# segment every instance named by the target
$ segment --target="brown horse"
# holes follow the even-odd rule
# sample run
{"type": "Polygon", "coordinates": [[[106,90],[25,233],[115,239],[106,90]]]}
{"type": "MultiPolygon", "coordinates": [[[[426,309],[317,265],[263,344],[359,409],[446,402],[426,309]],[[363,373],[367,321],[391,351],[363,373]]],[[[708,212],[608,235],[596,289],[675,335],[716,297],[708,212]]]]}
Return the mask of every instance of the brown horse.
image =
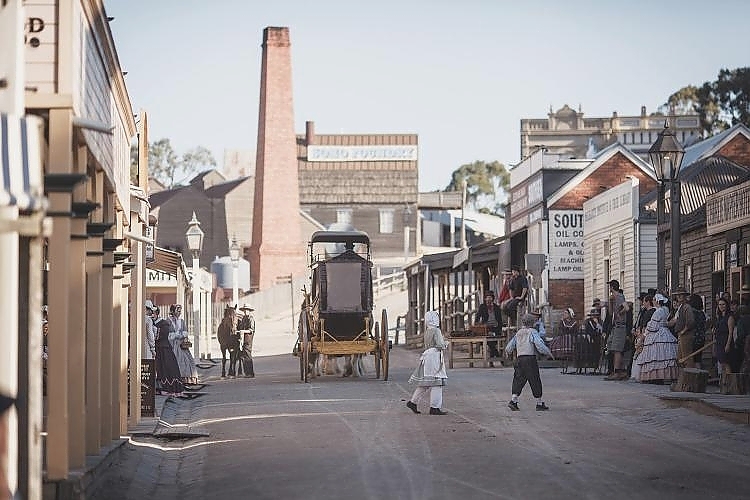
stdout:
{"type": "Polygon", "coordinates": [[[217,338],[219,342],[222,354],[222,378],[226,377],[226,371],[227,351],[229,354],[229,376],[232,377],[236,376],[236,365],[239,357],[240,347],[240,340],[239,336],[236,332],[236,310],[232,307],[225,307],[223,318],[217,329],[217,338]]]}

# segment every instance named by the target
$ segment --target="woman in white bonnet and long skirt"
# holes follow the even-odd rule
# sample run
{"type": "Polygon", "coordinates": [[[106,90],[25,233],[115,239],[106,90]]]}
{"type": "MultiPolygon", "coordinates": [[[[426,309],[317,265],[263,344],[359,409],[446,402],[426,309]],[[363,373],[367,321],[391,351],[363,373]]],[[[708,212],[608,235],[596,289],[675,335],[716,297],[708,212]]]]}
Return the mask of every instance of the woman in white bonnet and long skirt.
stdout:
{"type": "Polygon", "coordinates": [[[420,363],[409,378],[409,383],[418,385],[411,398],[407,403],[407,407],[417,414],[421,413],[418,409],[417,403],[430,392],[430,415],[444,415],[448,414],[441,409],[442,403],[443,387],[447,378],[444,361],[443,351],[447,346],[440,329],[440,320],[438,311],[431,311],[426,314],[425,319],[424,345],[425,349],[420,358],[420,363]]]}
{"type": "Polygon", "coordinates": [[[654,298],[658,305],[647,325],[642,350],[635,362],[639,368],[638,372],[633,372],[633,378],[641,382],[652,383],[660,383],[669,382],[678,378],[679,369],[677,365],[678,341],[667,326],[669,311],[665,304],[668,298],[657,293],[654,298]]]}

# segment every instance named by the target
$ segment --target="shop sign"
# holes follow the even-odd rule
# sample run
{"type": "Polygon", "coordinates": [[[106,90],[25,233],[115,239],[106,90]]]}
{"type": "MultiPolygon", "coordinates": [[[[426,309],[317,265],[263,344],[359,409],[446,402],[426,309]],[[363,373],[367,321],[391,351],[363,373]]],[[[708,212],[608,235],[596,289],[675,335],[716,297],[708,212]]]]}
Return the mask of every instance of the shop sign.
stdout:
{"type": "Polygon", "coordinates": [[[584,245],[584,238],[583,221],[584,217],[583,210],[549,210],[549,279],[583,279],[584,245]]]}
{"type": "Polygon", "coordinates": [[[638,188],[630,181],[626,181],[585,202],[583,206],[585,227],[588,234],[614,225],[627,220],[632,220],[636,217],[635,210],[639,194],[638,188]]]}
{"type": "Polygon", "coordinates": [[[750,181],[741,184],[708,196],[706,202],[706,218],[707,234],[712,235],[720,233],[737,227],[741,227],[750,223],[750,181]]]}
{"type": "Polygon", "coordinates": [[[177,287],[177,280],[176,276],[160,270],[146,269],[146,287],[177,287]]]}
{"type": "Polygon", "coordinates": [[[142,359],[141,362],[141,417],[155,417],[155,382],[154,359],[142,359]]]}
{"type": "Polygon", "coordinates": [[[366,146],[313,146],[307,146],[307,162],[342,162],[365,161],[418,161],[418,145],[388,145],[366,146]]]}

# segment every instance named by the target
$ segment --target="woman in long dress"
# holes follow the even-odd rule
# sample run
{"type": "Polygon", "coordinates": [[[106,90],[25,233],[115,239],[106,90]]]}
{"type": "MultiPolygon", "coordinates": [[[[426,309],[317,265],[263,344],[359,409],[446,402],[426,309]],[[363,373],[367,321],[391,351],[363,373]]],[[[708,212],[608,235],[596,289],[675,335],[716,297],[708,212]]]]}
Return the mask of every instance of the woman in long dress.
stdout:
{"type": "Polygon", "coordinates": [[[178,365],[172,347],[171,341],[176,335],[169,320],[162,318],[158,319],[159,312],[157,308],[153,313],[154,322],[156,329],[156,357],[155,366],[157,382],[159,384],[161,393],[168,396],[181,396],[184,389],[178,365]]]}
{"type": "Polygon", "coordinates": [[[407,403],[407,407],[417,414],[421,413],[418,409],[417,403],[426,396],[429,391],[430,397],[430,415],[443,415],[448,414],[441,409],[442,403],[443,387],[447,378],[444,361],[443,351],[447,346],[440,329],[440,320],[438,311],[430,311],[425,316],[424,346],[425,350],[421,355],[419,364],[410,377],[409,383],[417,386],[411,398],[407,403]]]}
{"type": "Polygon", "coordinates": [[[188,335],[186,325],[184,320],[181,316],[182,308],[181,304],[172,304],[170,308],[169,320],[172,326],[173,331],[176,335],[172,336],[170,341],[179,368],[181,379],[184,384],[198,384],[198,375],[193,356],[189,348],[182,348],[182,343],[188,340],[188,335]]]}
{"type": "Polygon", "coordinates": [[[633,373],[635,379],[647,383],[660,383],[669,382],[678,378],[677,354],[678,350],[678,342],[667,326],[669,311],[665,305],[668,299],[664,296],[657,293],[654,298],[657,307],[647,324],[643,344],[643,348],[636,361],[640,369],[638,373],[633,373]]]}

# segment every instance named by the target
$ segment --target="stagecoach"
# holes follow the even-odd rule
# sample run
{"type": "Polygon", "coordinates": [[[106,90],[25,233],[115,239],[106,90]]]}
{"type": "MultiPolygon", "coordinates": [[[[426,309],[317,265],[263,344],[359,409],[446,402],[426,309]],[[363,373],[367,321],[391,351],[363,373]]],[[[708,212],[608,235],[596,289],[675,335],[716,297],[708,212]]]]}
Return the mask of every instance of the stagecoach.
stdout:
{"type": "Polygon", "coordinates": [[[300,359],[300,379],[308,383],[312,367],[321,355],[336,356],[361,356],[372,354],[375,359],[376,378],[388,379],[389,350],[387,312],[383,308],[379,322],[373,319],[372,257],[369,237],[366,233],[358,231],[316,231],[308,242],[310,279],[309,290],[305,288],[298,324],[298,337],[294,352],[300,359]]]}

